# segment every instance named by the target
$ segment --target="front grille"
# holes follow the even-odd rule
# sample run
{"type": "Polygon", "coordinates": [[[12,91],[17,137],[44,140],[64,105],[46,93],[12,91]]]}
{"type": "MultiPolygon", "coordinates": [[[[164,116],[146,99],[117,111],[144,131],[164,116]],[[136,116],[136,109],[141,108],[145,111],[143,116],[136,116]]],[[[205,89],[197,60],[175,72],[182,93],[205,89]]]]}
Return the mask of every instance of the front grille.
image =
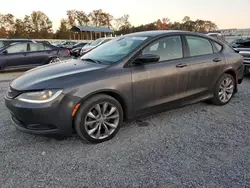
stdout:
{"type": "Polygon", "coordinates": [[[18,91],[14,89],[9,86],[7,93],[7,97],[11,99],[15,98],[16,97],[21,94],[21,91],[18,91]]]}
{"type": "Polygon", "coordinates": [[[250,64],[250,57],[244,57],[244,64],[250,64]]]}

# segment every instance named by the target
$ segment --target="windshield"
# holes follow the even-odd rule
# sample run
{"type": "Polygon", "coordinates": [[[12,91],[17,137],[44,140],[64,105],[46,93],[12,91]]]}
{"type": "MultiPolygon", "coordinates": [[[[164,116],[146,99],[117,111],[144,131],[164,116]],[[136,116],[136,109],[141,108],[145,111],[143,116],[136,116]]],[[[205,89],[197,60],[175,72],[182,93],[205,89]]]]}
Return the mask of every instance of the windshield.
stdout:
{"type": "Polygon", "coordinates": [[[149,37],[141,37],[127,36],[125,37],[112,40],[94,49],[81,57],[81,59],[93,59],[105,64],[113,64],[119,61],[123,58],[128,55],[132,52],[148,38],[149,37]]]}
{"type": "Polygon", "coordinates": [[[91,46],[96,46],[97,45],[105,39],[99,38],[101,39],[98,39],[89,44],[91,46]]]}

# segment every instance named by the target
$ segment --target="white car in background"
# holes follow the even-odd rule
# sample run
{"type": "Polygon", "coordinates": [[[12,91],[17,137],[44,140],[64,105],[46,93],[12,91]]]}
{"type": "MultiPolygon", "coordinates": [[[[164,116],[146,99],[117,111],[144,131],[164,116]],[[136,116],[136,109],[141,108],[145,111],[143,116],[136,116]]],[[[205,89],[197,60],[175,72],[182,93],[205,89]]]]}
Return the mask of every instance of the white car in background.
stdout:
{"type": "Polygon", "coordinates": [[[214,38],[218,40],[219,41],[226,43],[227,43],[226,39],[224,37],[221,33],[207,33],[206,35],[214,38]]]}

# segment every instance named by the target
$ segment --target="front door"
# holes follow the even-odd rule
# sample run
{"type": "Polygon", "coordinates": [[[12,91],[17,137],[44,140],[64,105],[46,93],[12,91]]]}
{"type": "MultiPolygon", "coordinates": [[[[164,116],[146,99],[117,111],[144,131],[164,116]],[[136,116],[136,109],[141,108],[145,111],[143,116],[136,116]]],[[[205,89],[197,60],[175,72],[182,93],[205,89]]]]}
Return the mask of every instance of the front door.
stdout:
{"type": "Polygon", "coordinates": [[[18,43],[20,44],[16,44],[12,45],[6,49],[6,53],[7,52],[2,58],[4,59],[4,63],[2,64],[2,68],[5,69],[14,69],[23,67],[27,65],[28,58],[27,55],[27,43],[18,43]]]}
{"type": "Polygon", "coordinates": [[[155,54],[160,56],[160,62],[143,64],[139,65],[135,65],[131,67],[132,79],[133,103],[133,108],[135,113],[139,114],[143,113],[146,109],[149,110],[153,107],[170,102],[176,101],[176,102],[186,96],[186,92],[188,84],[188,79],[189,73],[186,68],[182,66],[184,62],[183,58],[183,54],[182,41],[180,36],[171,36],[158,39],[150,44],[142,50],[141,54],[155,54]]]}

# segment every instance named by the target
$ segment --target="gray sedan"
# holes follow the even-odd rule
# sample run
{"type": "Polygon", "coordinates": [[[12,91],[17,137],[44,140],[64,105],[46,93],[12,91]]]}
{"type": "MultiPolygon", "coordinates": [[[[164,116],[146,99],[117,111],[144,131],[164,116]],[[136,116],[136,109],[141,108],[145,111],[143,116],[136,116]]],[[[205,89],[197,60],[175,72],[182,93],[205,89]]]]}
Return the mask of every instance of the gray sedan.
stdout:
{"type": "Polygon", "coordinates": [[[98,143],[111,139],[118,131],[123,121],[158,112],[206,100],[216,105],[226,105],[238,90],[237,85],[242,82],[244,70],[243,63],[243,57],[225,44],[205,35],[190,32],[176,31],[149,31],[125,35],[110,41],[94,49],[79,59],[74,59],[67,62],[46,65],[32,70],[17,78],[11,83],[5,99],[5,103],[11,114],[11,118],[19,130],[35,134],[52,134],[71,135],[74,129],[81,138],[93,143],[98,143]]]}

